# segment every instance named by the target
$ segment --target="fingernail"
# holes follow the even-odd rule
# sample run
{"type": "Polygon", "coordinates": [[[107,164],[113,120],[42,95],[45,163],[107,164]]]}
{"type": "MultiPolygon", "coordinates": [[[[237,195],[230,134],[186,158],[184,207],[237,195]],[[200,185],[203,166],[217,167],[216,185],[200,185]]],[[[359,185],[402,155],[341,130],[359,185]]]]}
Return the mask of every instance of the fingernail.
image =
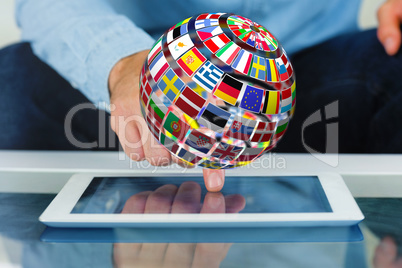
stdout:
{"type": "Polygon", "coordinates": [[[387,37],[384,43],[384,46],[387,53],[389,54],[393,53],[394,48],[395,44],[394,39],[392,37],[388,37],[388,39],[387,37]]]}
{"type": "Polygon", "coordinates": [[[214,189],[219,188],[223,185],[223,181],[221,177],[218,173],[212,173],[208,178],[207,183],[208,189],[214,189]]]}
{"type": "Polygon", "coordinates": [[[215,209],[219,208],[222,203],[222,199],[220,195],[219,197],[216,193],[211,193],[214,195],[210,196],[209,195],[208,201],[208,205],[211,209],[215,209]]]}

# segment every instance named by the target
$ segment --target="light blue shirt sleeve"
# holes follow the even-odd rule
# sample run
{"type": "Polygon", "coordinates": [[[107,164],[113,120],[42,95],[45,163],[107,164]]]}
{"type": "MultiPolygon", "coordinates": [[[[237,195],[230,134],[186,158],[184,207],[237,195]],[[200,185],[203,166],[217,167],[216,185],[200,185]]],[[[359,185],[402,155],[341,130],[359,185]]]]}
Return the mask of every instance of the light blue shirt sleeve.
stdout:
{"type": "Polygon", "coordinates": [[[203,12],[225,12],[239,14],[249,18],[264,26],[279,39],[289,54],[293,54],[301,50],[329,39],[341,34],[358,31],[357,16],[361,0],[329,0],[325,1],[309,0],[295,1],[271,0],[267,1],[255,0],[212,0],[194,1],[172,0],[167,1],[151,0],[16,0],[17,21],[22,29],[22,39],[31,42],[34,53],[49,65],[99,107],[104,107],[101,103],[109,103],[108,81],[109,73],[116,62],[127,56],[152,47],[155,38],[159,37],[164,31],[179,21],[203,12]]]}
{"type": "Polygon", "coordinates": [[[106,0],[16,0],[16,12],[17,22],[22,30],[22,40],[31,42],[34,53],[42,60],[52,67],[74,87],[78,89],[91,101],[99,107],[102,102],[109,103],[108,79],[112,67],[121,59],[127,56],[152,47],[154,39],[125,16],[117,14],[106,0]]]}

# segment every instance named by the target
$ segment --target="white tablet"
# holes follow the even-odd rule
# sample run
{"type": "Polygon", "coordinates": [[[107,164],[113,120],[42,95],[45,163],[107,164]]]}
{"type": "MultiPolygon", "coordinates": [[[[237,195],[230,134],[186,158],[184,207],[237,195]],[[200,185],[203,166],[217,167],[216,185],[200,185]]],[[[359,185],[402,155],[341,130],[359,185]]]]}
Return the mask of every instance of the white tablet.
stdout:
{"type": "Polygon", "coordinates": [[[260,175],[256,176],[245,176],[241,174],[227,176],[223,190],[216,194],[207,194],[201,174],[145,174],[127,175],[76,174],[72,177],[40,217],[40,221],[50,226],[59,227],[246,227],[293,226],[344,226],[356,224],[365,218],[341,177],[337,174],[302,175],[286,174],[279,176],[260,175]]]}

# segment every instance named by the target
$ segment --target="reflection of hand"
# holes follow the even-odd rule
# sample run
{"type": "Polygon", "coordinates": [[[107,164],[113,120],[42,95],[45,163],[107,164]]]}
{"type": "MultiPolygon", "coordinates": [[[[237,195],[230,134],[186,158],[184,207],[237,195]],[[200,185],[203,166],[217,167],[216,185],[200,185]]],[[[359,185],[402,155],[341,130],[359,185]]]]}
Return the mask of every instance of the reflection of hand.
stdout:
{"type": "Polygon", "coordinates": [[[397,246],[393,238],[392,238],[388,236],[384,238],[381,241],[380,245],[376,248],[373,263],[374,263],[374,267],[379,268],[402,268],[402,257],[398,257],[397,254],[397,246]]]}
{"type": "MultiPolygon", "coordinates": [[[[154,139],[149,130],[142,115],[140,107],[140,100],[139,79],[142,66],[147,56],[148,51],[143,51],[120,60],[113,68],[109,77],[110,101],[113,106],[111,108],[111,127],[118,137],[123,149],[128,156],[136,161],[146,160],[153,165],[158,166],[170,165],[172,161],[182,166],[186,165],[177,158],[171,156],[169,152],[161,145],[154,141],[154,139]]],[[[210,191],[220,191],[224,184],[224,170],[204,170],[204,177],[206,188],[210,191]]]]}
{"type": "Polygon", "coordinates": [[[401,43],[401,32],[400,27],[402,19],[402,0],[388,0],[381,6],[377,13],[378,19],[379,24],[377,34],[380,41],[383,45],[388,55],[395,55],[398,51],[400,47],[401,43]]]}
{"type": "MultiPolygon", "coordinates": [[[[165,185],[152,192],[150,191],[138,193],[128,199],[123,209],[122,213],[236,213],[242,210],[245,206],[245,199],[240,195],[234,195],[224,196],[220,193],[207,193],[204,200],[203,204],[201,204],[201,189],[200,185],[194,182],[185,182],[179,188],[173,185],[165,185]]],[[[117,267],[218,267],[221,262],[225,257],[231,245],[222,243],[202,243],[196,244],[184,243],[180,244],[176,243],[140,244],[114,244],[114,259],[117,267]]]]}

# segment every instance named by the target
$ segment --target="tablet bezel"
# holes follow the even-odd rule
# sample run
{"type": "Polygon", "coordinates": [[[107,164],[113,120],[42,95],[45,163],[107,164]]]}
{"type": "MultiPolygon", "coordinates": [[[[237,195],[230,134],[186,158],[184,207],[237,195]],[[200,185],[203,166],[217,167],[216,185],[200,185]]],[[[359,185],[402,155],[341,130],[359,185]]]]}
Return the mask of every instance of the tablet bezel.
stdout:
{"type": "MultiPolygon", "coordinates": [[[[333,212],[295,213],[266,213],[210,214],[115,214],[71,214],[72,210],[94,177],[141,177],[170,176],[175,177],[184,175],[188,177],[203,176],[198,173],[151,173],[137,170],[136,174],[92,174],[86,173],[73,175],[40,217],[39,220],[48,226],[59,227],[170,227],[240,227],[244,226],[251,227],[286,226],[346,226],[356,224],[364,219],[363,215],[346,185],[340,175],[335,173],[311,174],[296,174],[284,173],[280,175],[275,174],[271,176],[317,176],[325,193],[333,212]]],[[[229,175],[233,177],[244,176],[242,172],[229,175]]],[[[254,177],[268,176],[259,171],[254,177]]]]}

